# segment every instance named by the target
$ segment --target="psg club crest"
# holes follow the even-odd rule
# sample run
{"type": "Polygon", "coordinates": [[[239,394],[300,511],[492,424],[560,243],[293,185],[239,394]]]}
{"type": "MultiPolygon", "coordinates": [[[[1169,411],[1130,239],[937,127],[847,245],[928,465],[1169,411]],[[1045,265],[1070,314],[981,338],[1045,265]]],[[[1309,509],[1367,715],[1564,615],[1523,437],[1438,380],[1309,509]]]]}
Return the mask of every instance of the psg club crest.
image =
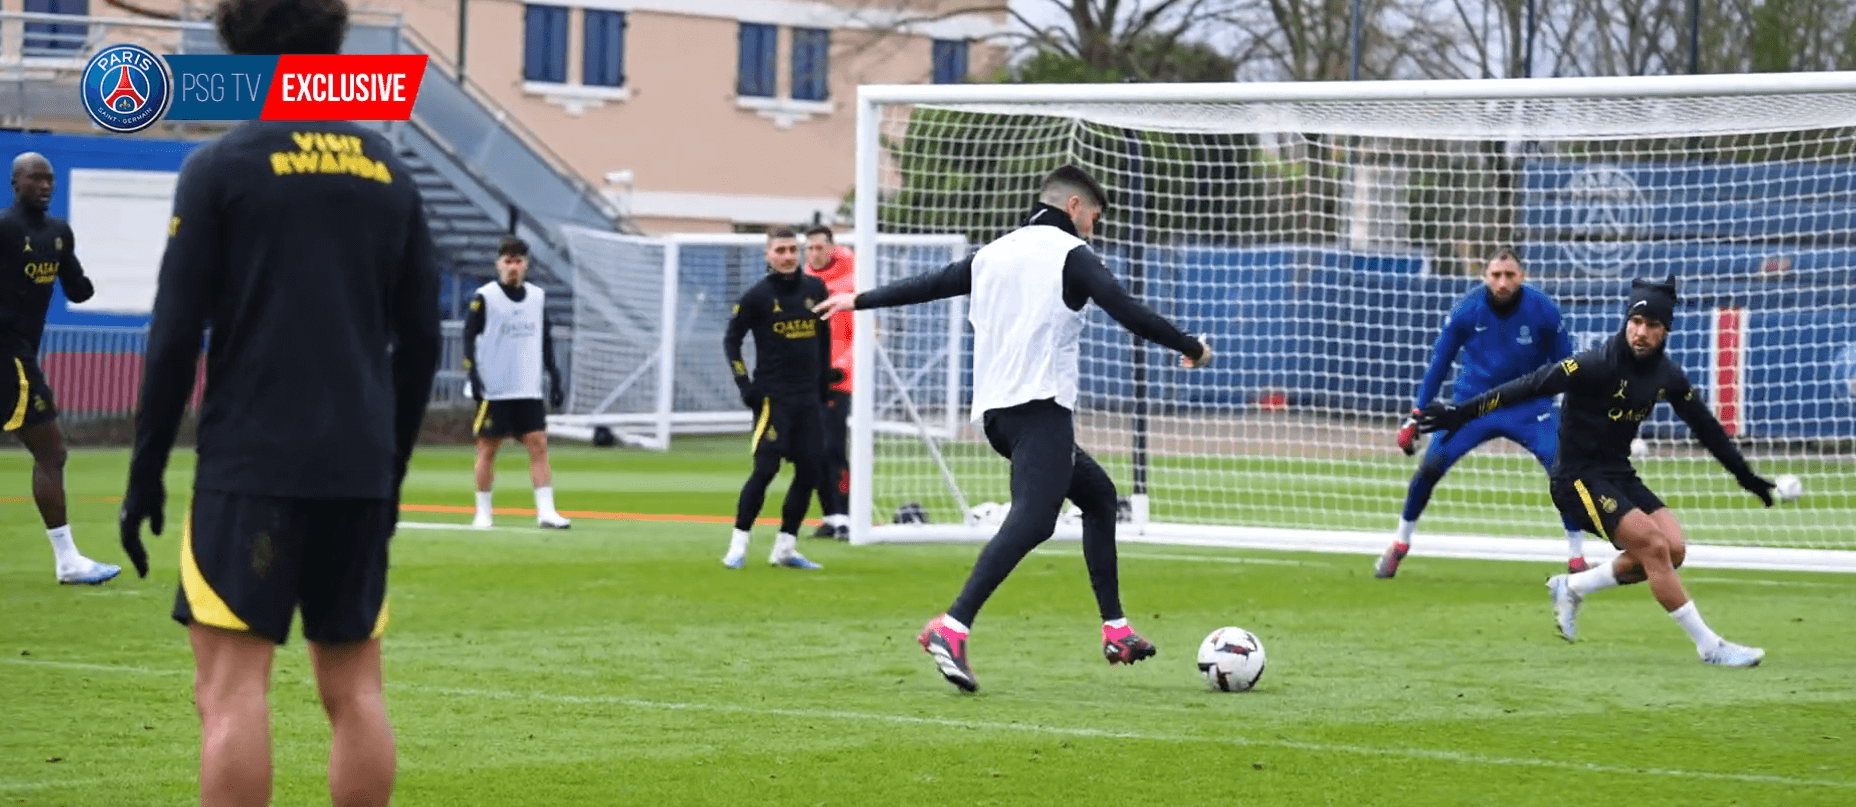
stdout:
{"type": "Polygon", "coordinates": [[[168,110],[173,97],[173,79],[167,62],[147,49],[134,44],[118,44],[99,50],[86,64],[81,87],[81,101],[90,118],[102,128],[119,133],[132,133],[148,128],[160,120],[168,110]]]}

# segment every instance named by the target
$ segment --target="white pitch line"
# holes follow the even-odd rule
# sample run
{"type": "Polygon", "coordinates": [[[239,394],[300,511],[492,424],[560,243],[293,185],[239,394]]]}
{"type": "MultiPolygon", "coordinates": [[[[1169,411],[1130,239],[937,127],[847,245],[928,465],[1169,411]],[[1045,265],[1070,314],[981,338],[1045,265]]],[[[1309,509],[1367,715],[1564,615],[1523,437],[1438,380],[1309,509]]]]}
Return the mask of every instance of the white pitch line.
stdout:
{"type": "Polygon", "coordinates": [[[397,527],[428,530],[449,530],[477,532],[495,531],[498,527],[476,527],[463,523],[446,523],[401,521],[397,523],[397,527]]]}
{"type": "MultiPolygon", "coordinates": [[[[1118,559],[1197,562],[1297,566],[1330,566],[1335,564],[1317,561],[1292,560],[1269,558],[1172,554],[1117,551],[1118,559]]],[[[1041,550],[1041,553],[1080,557],[1083,553],[1079,550],[1041,550]]]]}
{"type": "Polygon", "coordinates": [[[1684,582],[1698,582],[1718,584],[1735,584],[1784,587],[1810,587],[1833,588],[1856,591],[1856,584],[1841,584],[1816,581],[1792,581],[1761,579],[1747,579],[1723,577],[1690,577],[1684,576],[1684,582]]]}
{"type": "MultiPolygon", "coordinates": [[[[586,705],[604,705],[647,710],[724,713],[891,724],[1024,733],[1096,739],[1116,739],[1166,743],[1272,748],[1323,753],[1429,760],[1469,765],[1540,768],[1633,776],[1655,776],[1791,786],[1856,789],[1856,780],[1813,779],[1768,775],[1621,766],[1532,758],[1503,757],[1432,749],[1364,746],[1228,736],[1210,737],[1009,722],[954,719],[828,709],[788,709],[711,703],[671,702],[612,696],[591,696],[444,687],[389,683],[387,689],[449,696],[586,705]]],[[[6,659],[17,664],[172,676],[183,671],[65,662],[6,659]]],[[[0,790],[36,789],[44,783],[0,783],[0,790]]]]}

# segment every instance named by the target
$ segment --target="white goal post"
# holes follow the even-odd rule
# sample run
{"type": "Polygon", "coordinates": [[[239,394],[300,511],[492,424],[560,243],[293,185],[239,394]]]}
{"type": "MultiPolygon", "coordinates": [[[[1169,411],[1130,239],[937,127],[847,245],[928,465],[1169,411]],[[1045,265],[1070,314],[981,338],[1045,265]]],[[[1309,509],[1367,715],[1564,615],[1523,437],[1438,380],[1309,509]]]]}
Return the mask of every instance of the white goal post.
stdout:
{"type": "MultiPolygon", "coordinates": [[[[1191,372],[1096,312],[1085,329],[1076,433],[1129,499],[1120,533],[1127,539],[1376,553],[1387,544],[1418,462],[1393,446],[1397,420],[1412,406],[1443,319],[1497,249],[1515,249],[1533,285],[1558,302],[1576,351],[1596,346],[1620,327],[1630,278],[1677,275],[1682,291],[1668,348],[1762,474],[1800,476],[1804,497],[1765,510],[1708,456],[1666,406],[1644,423],[1640,473],[1684,521],[1692,564],[1856,571],[1856,71],[1831,73],[1461,81],[1202,84],[861,86],[858,96],[854,217],[860,254],[891,233],[956,232],[976,248],[1018,226],[1047,171],[1068,161],[1095,173],[1113,198],[1093,245],[1124,286],[1186,330],[1211,337],[1219,352],[1212,368],[1191,372]]],[[[987,539],[995,527],[976,516],[982,503],[1008,503],[1007,469],[963,411],[948,435],[909,434],[877,424],[901,422],[878,357],[894,350],[885,334],[957,328],[961,308],[926,306],[857,312],[851,444],[853,542],[987,539]]],[[[1418,526],[1417,554],[1563,559],[1565,546],[1541,466],[1521,448],[1498,439],[1468,454],[1441,481],[1418,526]]],[[[874,260],[857,264],[858,288],[867,290],[915,272],[874,260]]],[[[961,357],[959,404],[971,401],[970,357],[961,357]]],[[[1588,557],[1611,551],[1593,539],[1588,557]]]]}
{"type": "MultiPolygon", "coordinates": [[[[753,427],[751,413],[742,406],[723,352],[723,334],[738,296],[766,273],[764,234],[710,234],[628,235],[571,226],[562,227],[575,275],[574,332],[568,364],[568,401],[563,413],[548,416],[551,435],[591,441],[596,428],[606,428],[619,443],[654,450],[667,450],[675,434],[747,433],[753,427]]],[[[956,427],[961,332],[958,317],[933,334],[906,332],[914,361],[889,389],[889,401],[906,401],[915,417],[877,424],[880,430],[943,437],[956,427]]],[[[969,246],[962,236],[883,234],[863,253],[907,273],[940,266],[965,254],[969,246]]],[[[752,369],[755,353],[751,334],[743,344],[744,358],[752,369]]],[[[836,238],[842,244],[852,244],[853,233],[836,238]]]]}

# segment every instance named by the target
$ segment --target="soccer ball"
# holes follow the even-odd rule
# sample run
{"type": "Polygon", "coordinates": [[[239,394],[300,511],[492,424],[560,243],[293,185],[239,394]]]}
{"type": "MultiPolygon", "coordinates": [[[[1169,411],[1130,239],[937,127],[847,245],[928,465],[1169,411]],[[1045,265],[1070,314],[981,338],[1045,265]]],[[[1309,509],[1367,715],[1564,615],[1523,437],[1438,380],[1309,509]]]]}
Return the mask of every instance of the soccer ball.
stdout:
{"type": "Polygon", "coordinates": [[[1791,474],[1783,474],[1776,481],[1774,492],[1778,499],[1785,502],[1797,501],[1804,493],[1802,483],[1798,476],[1791,474]]]}
{"type": "Polygon", "coordinates": [[[1252,689],[1264,671],[1266,658],[1263,644],[1253,633],[1238,627],[1222,627],[1209,634],[1199,648],[1197,658],[1198,668],[1214,689],[1227,692],[1237,692],[1252,689]]]}
{"type": "Polygon", "coordinates": [[[1630,454],[1632,458],[1642,458],[1647,456],[1649,452],[1648,444],[1642,437],[1632,439],[1630,446],[1630,454]]]}

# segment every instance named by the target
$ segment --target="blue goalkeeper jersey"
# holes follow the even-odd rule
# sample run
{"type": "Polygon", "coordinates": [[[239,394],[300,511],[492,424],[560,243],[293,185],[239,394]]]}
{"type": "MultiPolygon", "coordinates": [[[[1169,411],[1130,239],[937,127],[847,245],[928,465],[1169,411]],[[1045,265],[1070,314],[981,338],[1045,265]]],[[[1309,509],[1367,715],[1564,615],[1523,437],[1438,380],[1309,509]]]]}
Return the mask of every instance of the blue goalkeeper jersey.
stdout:
{"type": "Polygon", "coordinates": [[[1435,399],[1460,351],[1462,366],[1453,386],[1454,402],[1459,403],[1533,371],[1542,366],[1565,359],[1572,354],[1570,339],[1564,328],[1560,310],[1550,297],[1533,287],[1522,285],[1518,291],[1519,301],[1502,316],[1489,306],[1487,288],[1479,287],[1466,294],[1454,306],[1434,347],[1432,359],[1418,392],[1416,407],[1421,408],[1435,399]]]}

